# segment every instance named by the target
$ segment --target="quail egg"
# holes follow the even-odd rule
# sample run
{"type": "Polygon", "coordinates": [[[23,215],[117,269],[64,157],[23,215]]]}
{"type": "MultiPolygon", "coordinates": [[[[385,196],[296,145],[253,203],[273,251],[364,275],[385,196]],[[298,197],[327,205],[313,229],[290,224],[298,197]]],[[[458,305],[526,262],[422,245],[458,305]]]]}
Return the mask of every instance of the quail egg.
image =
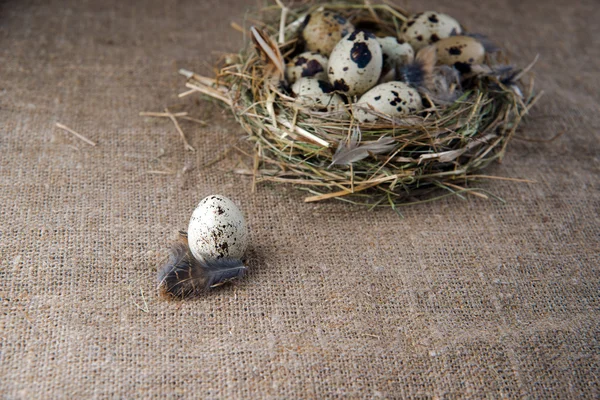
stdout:
{"type": "Polygon", "coordinates": [[[374,35],[365,31],[359,30],[344,37],[335,47],[330,55],[328,71],[329,80],[332,84],[335,90],[342,92],[348,95],[359,95],[376,85],[382,71],[383,57],[381,46],[374,35]]]}
{"type": "Polygon", "coordinates": [[[383,65],[384,69],[388,69],[393,68],[397,65],[404,65],[414,61],[414,50],[410,44],[391,36],[387,37],[377,39],[381,46],[383,55],[383,65]]]}
{"type": "Polygon", "coordinates": [[[382,73],[379,80],[379,83],[389,82],[395,80],[396,75],[395,71],[396,67],[411,63],[414,59],[414,51],[410,45],[402,40],[389,36],[391,37],[377,38],[382,48],[383,58],[383,64],[382,73]]]}
{"type": "Polygon", "coordinates": [[[438,64],[454,66],[460,73],[470,73],[472,64],[480,64],[484,61],[485,55],[485,49],[482,43],[470,36],[454,36],[441,40],[435,44],[437,55],[437,60],[438,64]]]}
{"type": "Polygon", "coordinates": [[[327,74],[328,58],[316,52],[305,52],[293,58],[288,64],[286,71],[286,76],[290,84],[292,84],[301,77],[316,78],[315,79],[327,80],[327,74]]]}
{"type": "Polygon", "coordinates": [[[301,78],[296,81],[292,87],[292,91],[297,97],[297,101],[307,106],[318,109],[337,109],[344,105],[344,102],[340,96],[334,92],[334,90],[330,83],[326,81],[310,78],[301,78]]]}
{"type": "Polygon", "coordinates": [[[422,109],[422,101],[418,91],[404,83],[395,81],[381,84],[376,86],[364,94],[353,107],[353,112],[356,119],[360,122],[373,122],[377,120],[378,116],[368,111],[372,109],[379,113],[385,114],[396,117],[412,114],[422,109]]]}
{"type": "Polygon", "coordinates": [[[211,195],[200,201],[191,217],[188,228],[188,241],[190,249],[194,257],[199,260],[230,258],[241,259],[247,247],[248,237],[245,221],[240,209],[228,198],[220,195],[211,195]]]}
{"type": "Polygon", "coordinates": [[[450,37],[453,34],[460,34],[462,31],[460,24],[453,18],[445,14],[431,11],[416,14],[410,17],[405,23],[402,30],[403,35],[403,39],[410,43],[414,50],[417,51],[424,47],[432,44],[442,39],[450,37]]]}
{"type": "Polygon", "coordinates": [[[302,31],[302,38],[304,39],[306,50],[320,53],[324,55],[328,56],[337,43],[345,36],[354,30],[354,26],[344,17],[330,10],[319,10],[307,15],[304,21],[304,27],[302,31]]]}

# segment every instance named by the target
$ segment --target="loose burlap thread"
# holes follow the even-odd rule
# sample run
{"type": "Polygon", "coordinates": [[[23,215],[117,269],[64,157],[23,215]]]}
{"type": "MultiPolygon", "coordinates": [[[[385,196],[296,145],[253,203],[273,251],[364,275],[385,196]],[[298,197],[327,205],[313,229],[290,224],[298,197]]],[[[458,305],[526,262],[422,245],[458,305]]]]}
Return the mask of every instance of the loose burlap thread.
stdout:
{"type": "Polygon", "coordinates": [[[224,108],[196,97],[176,98],[184,83],[177,70],[184,67],[207,75],[221,51],[236,52],[243,43],[242,35],[229,27],[231,20],[242,25],[246,9],[259,5],[236,0],[196,2],[48,2],[11,1],[0,4],[0,393],[3,398],[177,397],[188,398],[458,398],[574,398],[599,396],[599,235],[598,146],[600,78],[599,9],[595,1],[551,1],[540,8],[538,1],[489,1],[485,6],[462,0],[444,4],[431,0],[405,4],[415,10],[435,9],[455,16],[469,28],[494,38],[520,66],[541,55],[535,69],[536,85],[547,93],[517,135],[538,141],[513,140],[503,163],[485,172],[493,175],[534,180],[535,185],[492,180],[482,185],[507,203],[466,197],[402,208],[403,219],[390,210],[369,211],[342,203],[303,204],[304,193],[285,186],[259,185],[253,194],[251,178],[233,173],[237,168],[251,168],[251,161],[233,151],[217,159],[232,146],[244,146],[242,131],[224,108]],[[155,270],[177,230],[184,229],[197,201],[213,192],[229,196],[244,210],[251,234],[247,277],[201,298],[183,302],[165,301],[156,294],[155,270]],[[179,121],[196,153],[186,151],[170,120],[138,117],[138,111],[160,111],[167,106],[207,121],[205,128],[190,121],[179,121]],[[58,121],[98,143],[95,148],[53,126],[58,121]],[[566,133],[551,143],[537,142],[562,132],[566,133]]]}

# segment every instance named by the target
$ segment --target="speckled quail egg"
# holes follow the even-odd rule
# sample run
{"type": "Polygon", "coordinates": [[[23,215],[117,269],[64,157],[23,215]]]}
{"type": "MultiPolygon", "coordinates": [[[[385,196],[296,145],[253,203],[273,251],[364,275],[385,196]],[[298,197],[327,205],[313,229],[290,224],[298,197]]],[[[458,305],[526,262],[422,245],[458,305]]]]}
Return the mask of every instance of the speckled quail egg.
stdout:
{"type": "Polygon", "coordinates": [[[389,82],[395,80],[396,75],[395,71],[396,67],[411,63],[414,59],[414,51],[411,45],[390,35],[389,37],[377,38],[382,48],[383,58],[383,64],[382,73],[379,80],[379,83],[389,82]]]}
{"type": "Polygon", "coordinates": [[[306,50],[311,51],[318,52],[324,55],[328,56],[337,43],[345,36],[354,30],[354,26],[344,17],[330,10],[318,10],[306,16],[304,23],[304,27],[302,31],[302,38],[304,39],[306,50]]]}
{"type": "Polygon", "coordinates": [[[365,31],[357,30],[343,38],[335,47],[330,55],[328,71],[329,80],[335,89],[348,95],[359,95],[376,85],[382,71],[383,59],[381,46],[374,35],[365,31]]]}
{"type": "Polygon", "coordinates": [[[412,114],[422,109],[422,102],[419,93],[413,88],[402,82],[398,82],[394,81],[381,84],[376,86],[364,94],[353,106],[354,117],[360,122],[373,122],[377,120],[378,116],[368,111],[371,109],[381,113],[396,117],[412,114]]]}
{"type": "Polygon", "coordinates": [[[414,51],[411,45],[395,37],[389,36],[390,37],[378,38],[377,39],[381,46],[383,55],[383,63],[384,69],[393,68],[397,65],[404,65],[414,61],[414,51]]]}
{"type": "Polygon", "coordinates": [[[454,36],[441,40],[435,44],[437,55],[437,60],[438,64],[454,66],[460,73],[470,73],[472,64],[480,64],[484,61],[485,55],[485,49],[482,43],[470,36],[454,36]]]}
{"type": "Polygon", "coordinates": [[[304,52],[291,60],[288,64],[286,70],[286,76],[290,84],[292,84],[301,77],[314,78],[316,79],[327,80],[327,74],[328,58],[316,52],[304,52]]]}
{"type": "Polygon", "coordinates": [[[297,96],[295,100],[302,104],[317,109],[336,109],[344,105],[344,102],[340,96],[334,92],[334,90],[330,83],[326,81],[310,78],[301,78],[296,81],[292,87],[293,93],[297,96]]]}
{"type": "Polygon", "coordinates": [[[461,27],[458,21],[448,15],[438,12],[429,11],[417,14],[410,17],[405,23],[402,30],[403,39],[410,43],[414,50],[417,51],[424,47],[432,44],[442,39],[450,37],[452,33],[457,34],[463,33],[461,27]]]}
{"type": "Polygon", "coordinates": [[[241,259],[247,247],[248,237],[245,221],[240,209],[228,198],[220,195],[211,195],[200,201],[191,217],[188,228],[188,241],[191,252],[196,259],[201,260],[229,258],[241,259]]]}

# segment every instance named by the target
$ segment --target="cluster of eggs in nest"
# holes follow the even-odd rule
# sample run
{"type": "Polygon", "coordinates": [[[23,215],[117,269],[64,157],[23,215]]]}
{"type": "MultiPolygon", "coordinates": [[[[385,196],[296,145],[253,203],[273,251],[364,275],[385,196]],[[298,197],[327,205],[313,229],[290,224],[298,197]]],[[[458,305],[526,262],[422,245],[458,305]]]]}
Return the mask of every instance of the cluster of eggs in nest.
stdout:
{"type": "Polygon", "coordinates": [[[475,37],[464,35],[461,26],[454,18],[442,13],[429,11],[409,16],[396,36],[379,37],[367,30],[358,29],[345,17],[333,11],[320,9],[307,15],[299,34],[300,42],[304,44],[303,51],[288,62],[286,68],[286,77],[297,102],[312,109],[321,110],[347,110],[346,104],[350,104],[354,118],[361,122],[374,122],[380,114],[399,117],[416,113],[423,109],[422,92],[428,88],[422,78],[436,66],[448,66],[458,74],[470,72],[471,65],[483,63],[486,51],[484,45],[475,37]]]}

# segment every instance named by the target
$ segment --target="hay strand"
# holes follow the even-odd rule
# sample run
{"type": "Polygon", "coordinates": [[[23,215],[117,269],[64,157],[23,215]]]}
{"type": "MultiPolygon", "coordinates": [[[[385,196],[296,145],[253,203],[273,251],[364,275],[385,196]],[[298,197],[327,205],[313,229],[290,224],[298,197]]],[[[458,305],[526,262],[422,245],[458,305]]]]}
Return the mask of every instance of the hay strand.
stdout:
{"type": "Polygon", "coordinates": [[[67,131],[86,143],[92,146],[96,146],[97,144],[79,133],[68,127],[60,123],[56,123],[55,126],[60,129],[67,131]]]}

